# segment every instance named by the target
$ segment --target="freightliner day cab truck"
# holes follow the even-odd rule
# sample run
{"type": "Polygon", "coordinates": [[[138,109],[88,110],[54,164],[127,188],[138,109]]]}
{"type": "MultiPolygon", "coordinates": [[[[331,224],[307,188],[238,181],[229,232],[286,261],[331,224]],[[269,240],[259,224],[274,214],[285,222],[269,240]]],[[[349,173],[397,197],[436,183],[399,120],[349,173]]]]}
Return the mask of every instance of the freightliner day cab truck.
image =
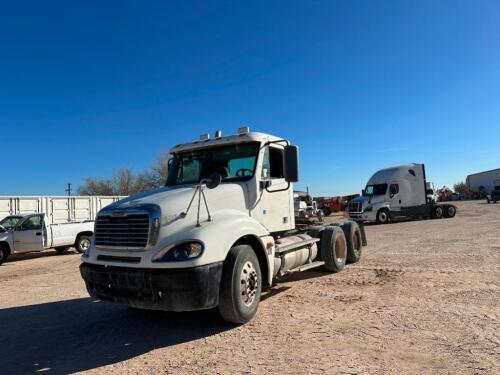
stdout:
{"type": "Polygon", "coordinates": [[[341,225],[296,227],[294,219],[293,183],[298,181],[298,148],[284,139],[240,128],[237,135],[222,137],[219,130],[212,140],[208,134],[191,143],[176,145],[170,152],[172,156],[166,187],[126,198],[100,210],[95,223],[95,235],[89,250],[83,255],[80,270],[89,294],[94,298],[125,304],[137,308],[177,311],[208,309],[217,307],[222,317],[229,322],[244,323],[250,320],[257,311],[262,289],[288,274],[321,266],[331,272],[342,271],[346,262],[356,262],[361,258],[362,247],[366,242],[363,226],[350,221],[341,225]]]}
{"type": "Polygon", "coordinates": [[[456,206],[449,204],[436,204],[432,194],[432,184],[426,181],[426,177],[424,164],[417,164],[413,163],[380,170],[370,178],[363,192],[362,196],[350,201],[348,207],[349,218],[357,221],[376,222],[383,224],[393,220],[428,218],[438,219],[443,217],[448,218],[454,217],[456,213],[456,206]]]}

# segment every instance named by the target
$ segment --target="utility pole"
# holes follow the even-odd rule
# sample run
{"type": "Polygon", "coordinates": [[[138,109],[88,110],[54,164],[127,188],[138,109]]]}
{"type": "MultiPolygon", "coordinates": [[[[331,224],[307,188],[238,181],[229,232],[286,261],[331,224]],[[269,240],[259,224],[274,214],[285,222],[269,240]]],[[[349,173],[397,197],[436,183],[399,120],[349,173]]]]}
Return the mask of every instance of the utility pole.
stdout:
{"type": "Polygon", "coordinates": [[[68,194],[68,196],[71,196],[71,189],[72,191],[71,185],[72,185],[71,183],[67,183],[67,188],[65,190],[68,194]]]}

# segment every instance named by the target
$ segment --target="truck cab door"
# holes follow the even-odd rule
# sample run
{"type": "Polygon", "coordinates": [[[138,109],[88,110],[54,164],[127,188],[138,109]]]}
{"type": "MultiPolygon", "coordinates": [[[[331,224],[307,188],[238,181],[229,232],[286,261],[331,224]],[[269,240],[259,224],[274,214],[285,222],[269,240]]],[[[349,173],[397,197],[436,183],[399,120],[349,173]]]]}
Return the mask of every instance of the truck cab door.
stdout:
{"type": "Polygon", "coordinates": [[[43,220],[43,214],[37,214],[35,215],[31,215],[26,218],[16,226],[13,232],[13,236],[14,252],[26,252],[39,250],[43,250],[43,238],[42,234],[43,220]]]}
{"type": "Polygon", "coordinates": [[[396,209],[400,209],[402,202],[399,189],[399,184],[395,183],[391,183],[389,186],[388,191],[389,197],[389,201],[391,209],[396,208],[396,209]]]}
{"type": "Polygon", "coordinates": [[[294,206],[293,197],[293,190],[289,183],[286,182],[284,176],[284,148],[275,144],[274,146],[266,146],[263,151],[263,155],[261,169],[259,198],[256,205],[252,211],[252,216],[256,218],[268,231],[273,232],[287,230],[294,227],[294,212],[292,211],[294,206]]]}

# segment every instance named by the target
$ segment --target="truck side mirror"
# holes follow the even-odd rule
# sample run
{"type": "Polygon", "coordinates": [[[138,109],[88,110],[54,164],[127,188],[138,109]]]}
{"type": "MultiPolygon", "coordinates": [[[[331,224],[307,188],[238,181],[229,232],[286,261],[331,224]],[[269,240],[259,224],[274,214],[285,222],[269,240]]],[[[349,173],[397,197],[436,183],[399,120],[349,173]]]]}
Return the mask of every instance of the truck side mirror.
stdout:
{"type": "Polygon", "coordinates": [[[299,182],[299,173],[298,150],[298,146],[288,145],[284,149],[284,175],[285,181],[290,182],[299,182]]]}
{"type": "Polygon", "coordinates": [[[213,189],[217,187],[221,182],[222,181],[222,177],[220,173],[216,172],[213,172],[215,173],[210,174],[207,179],[203,180],[203,182],[205,182],[207,188],[209,189],[213,189]]]}

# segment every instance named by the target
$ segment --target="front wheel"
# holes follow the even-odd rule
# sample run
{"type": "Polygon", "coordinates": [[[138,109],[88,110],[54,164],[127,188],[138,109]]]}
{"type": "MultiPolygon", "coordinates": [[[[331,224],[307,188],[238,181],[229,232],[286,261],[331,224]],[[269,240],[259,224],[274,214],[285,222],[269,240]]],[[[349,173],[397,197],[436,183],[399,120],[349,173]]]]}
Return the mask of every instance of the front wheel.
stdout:
{"type": "Polygon", "coordinates": [[[8,258],[9,252],[4,248],[0,248],[0,265],[8,258]]]}
{"type": "Polygon", "coordinates": [[[224,264],[219,294],[219,303],[218,310],[223,319],[232,323],[242,324],[251,320],[256,313],[260,300],[262,285],[262,277],[260,267],[257,256],[251,246],[247,245],[239,245],[232,248],[229,253],[224,264]]]}
{"type": "Polygon", "coordinates": [[[384,209],[382,209],[378,211],[376,219],[378,224],[384,224],[388,223],[389,219],[389,214],[388,210],[384,209]]]}
{"type": "Polygon", "coordinates": [[[87,235],[80,235],[77,239],[75,245],[76,250],[80,253],[85,253],[90,247],[91,241],[91,237],[87,235]]]}

